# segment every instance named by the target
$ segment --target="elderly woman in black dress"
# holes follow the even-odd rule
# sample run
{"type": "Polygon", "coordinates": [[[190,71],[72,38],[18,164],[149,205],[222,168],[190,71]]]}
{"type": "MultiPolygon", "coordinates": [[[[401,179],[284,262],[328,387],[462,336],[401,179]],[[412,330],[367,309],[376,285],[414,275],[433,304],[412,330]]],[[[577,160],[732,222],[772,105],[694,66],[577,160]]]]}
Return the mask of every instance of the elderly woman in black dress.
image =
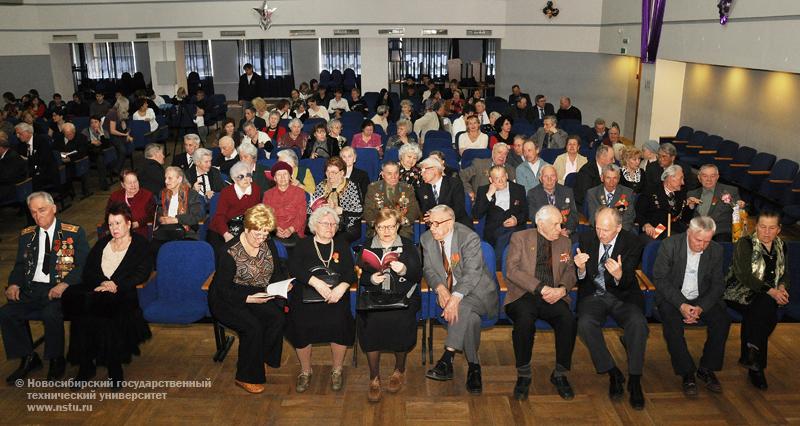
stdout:
{"type": "Polygon", "coordinates": [[[296,349],[301,368],[296,384],[296,392],[301,393],[308,389],[312,375],[312,344],[330,343],[332,356],[331,388],[335,391],[341,390],[343,383],[343,364],[348,346],[353,344],[355,335],[353,318],[351,314],[349,291],[350,286],[356,279],[351,251],[349,244],[344,236],[336,235],[340,219],[333,207],[321,206],[312,213],[309,220],[309,228],[314,235],[299,240],[290,259],[290,272],[297,280],[290,297],[289,320],[287,330],[287,338],[296,349]],[[314,270],[320,267],[328,268],[329,281],[337,280],[330,287],[314,270]],[[304,294],[313,294],[315,290],[324,301],[315,303],[303,303],[304,294]],[[333,274],[338,274],[338,278],[334,278],[333,274]]]}
{"type": "Polygon", "coordinates": [[[405,382],[405,365],[407,354],[416,344],[417,334],[417,320],[416,316],[421,304],[419,285],[421,277],[421,261],[419,253],[413,242],[398,235],[400,213],[390,208],[382,208],[375,220],[376,235],[368,246],[370,250],[380,257],[389,252],[398,252],[399,260],[391,262],[387,271],[372,271],[365,267],[361,276],[360,285],[372,287],[381,286],[387,278],[391,280],[398,286],[392,291],[404,294],[412,293],[408,307],[403,309],[360,311],[357,326],[360,344],[367,355],[370,371],[370,379],[368,397],[369,402],[378,402],[381,398],[381,385],[379,372],[381,351],[395,352],[395,368],[388,380],[387,391],[391,393],[397,393],[405,382]]]}
{"type": "Polygon", "coordinates": [[[109,206],[107,215],[108,235],[98,240],[87,257],[81,284],[69,287],[62,296],[65,317],[71,320],[70,343],[67,359],[72,363],[81,365],[75,380],[77,388],[95,376],[96,364],[105,365],[113,388],[120,389],[123,378],[122,364],[131,362],[132,355],[140,355],[138,345],[151,337],[151,332],[143,317],[139,304],[136,286],[146,281],[153,268],[152,258],[146,238],[132,231],[131,209],[124,203],[113,203],[109,206]]]}
{"type": "Polygon", "coordinates": [[[239,236],[227,242],[217,254],[216,272],[209,290],[208,300],[210,309],[215,318],[238,333],[240,341],[235,384],[250,393],[258,394],[264,391],[265,367],[279,368],[281,359],[283,331],[285,319],[284,308],[286,299],[273,297],[261,297],[255,293],[264,293],[268,284],[286,279],[287,275],[278,258],[275,242],[267,237],[275,227],[275,217],[271,208],[260,203],[247,209],[244,216],[244,230],[239,236]]]}
{"type": "Polygon", "coordinates": [[[759,389],[767,389],[768,385],[764,373],[767,363],[768,340],[777,325],[779,308],[786,305],[789,301],[788,261],[785,242],[778,237],[781,227],[778,212],[762,211],[757,220],[755,233],[739,239],[735,246],[732,262],[727,279],[727,287],[724,295],[727,305],[742,314],[741,333],[741,351],[739,363],[748,368],[750,384],[759,389]]]}

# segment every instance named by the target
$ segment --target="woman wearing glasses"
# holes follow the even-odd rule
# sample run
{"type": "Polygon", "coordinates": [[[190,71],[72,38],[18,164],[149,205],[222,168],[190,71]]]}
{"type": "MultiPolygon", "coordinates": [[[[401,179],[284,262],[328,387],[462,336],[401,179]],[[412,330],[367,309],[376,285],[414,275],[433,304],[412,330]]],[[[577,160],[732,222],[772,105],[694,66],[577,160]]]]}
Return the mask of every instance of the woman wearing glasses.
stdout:
{"type": "Polygon", "coordinates": [[[260,202],[260,188],[253,183],[253,177],[248,164],[241,161],[233,165],[230,170],[234,185],[225,186],[220,193],[215,214],[211,219],[207,236],[207,240],[215,250],[220,249],[223,245],[239,236],[243,229],[244,214],[246,210],[260,202]]]}
{"type": "Polygon", "coordinates": [[[360,286],[376,288],[383,285],[385,280],[391,280],[395,286],[393,293],[411,294],[408,308],[401,309],[360,311],[357,329],[361,346],[366,353],[370,370],[370,379],[368,397],[369,402],[380,401],[382,392],[379,372],[381,351],[393,352],[395,357],[394,371],[389,377],[386,390],[391,393],[396,393],[401,389],[405,381],[405,365],[407,354],[416,344],[417,334],[417,321],[416,314],[420,308],[419,284],[421,277],[421,261],[419,253],[412,241],[398,235],[399,212],[389,208],[382,208],[375,219],[376,234],[368,245],[369,249],[381,258],[387,253],[394,252],[399,253],[399,259],[390,263],[386,271],[372,271],[365,267],[360,279],[360,286]]]}
{"type": "Polygon", "coordinates": [[[354,341],[354,322],[351,313],[349,292],[350,284],[356,281],[352,254],[349,244],[343,236],[337,235],[340,219],[333,207],[323,206],[316,209],[309,218],[309,227],[313,236],[299,240],[290,259],[290,271],[297,283],[290,296],[289,320],[287,330],[287,338],[296,349],[301,368],[296,384],[296,392],[301,393],[308,389],[313,373],[311,361],[312,344],[330,343],[332,355],[331,388],[335,391],[341,390],[343,385],[343,365],[347,349],[354,341]],[[314,303],[303,303],[304,295],[314,295],[309,286],[324,300],[314,303]],[[327,276],[321,277],[318,271],[322,268],[327,269],[321,274],[327,276]],[[330,285],[322,279],[326,278],[330,285]]]}
{"type": "Polygon", "coordinates": [[[342,232],[346,238],[349,244],[361,237],[361,218],[363,211],[362,198],[357,185],[352,181],[345,178],[346,164],[340,157],[332,157],[326,161],[326,179],[317,185],[308,207],[308,213],[312,214],[312,207],[318,199],[323,198],[328,206],[332,208],[340,218],[338,230],[342,232]]]}
{"type": "Polygon", "coordinates": [[[235,383],[249,393],[262,393],[264,389],[266,367],[279,368],[282,353],[285,299],[272,297],[260,297],[255,293],[264,293],[269,282],[276,282],[287,278],[286,271],[282,269],[274,243],[268,236],[275,226],[275,218],[271,208],[258,204],[247,209],[244,215],[244,231],[237,237],[227,242],[217,253],[216,273],[209,289],[208,301],[212,315],[223,324],[237,332],[240,340],[235,383]]]}

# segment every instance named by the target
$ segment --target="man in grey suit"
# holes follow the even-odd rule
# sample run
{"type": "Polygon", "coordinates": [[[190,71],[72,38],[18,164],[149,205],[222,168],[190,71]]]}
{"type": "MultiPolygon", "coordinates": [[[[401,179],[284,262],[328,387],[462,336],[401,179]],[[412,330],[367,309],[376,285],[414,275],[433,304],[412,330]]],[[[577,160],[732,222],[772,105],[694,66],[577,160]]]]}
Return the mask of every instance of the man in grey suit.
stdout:
{"type": "Polygon", "coordinates": [[[723,248],[712,240],[716,227],[712,218],[704,216],[692,218],[687,232],[671,236],[662,242],[654,266],[654,278],[656,290],[655,303],[661,318],[663,333],[671,359],[674,372],[683,378],[682,390],[686,396],[696,396],[698,392],[695,375],[701,379],[710,391],[720,394],[722,387],[714,372],[722,369],[726,342],[731,321],[722,298],[725,288],[722,270],[723,248]],[[707,337],[698,369],[688,349],[684,336],[684,329],[687,324],[697,324],[701,319],[707,326],[707,337]]]}
{"type": "Polygon", "coordinates": [[[548,205],[552,205],[559,209],[562,215],[566,219],[561,226],[561,234],[568,238],[575,232],[578,224],[578,212],[574,200],[572,189],[557,183],[558,178],[554,166],[546,165],[541,169],[540,178],[541,184],[531,189],[527,193],[527,198],[529,210],[529,217],[534,218],[537,211],[543,206],[548,205]]]}
{"type": "Polygon", "coordinates": [[[736,204],[740,208],[744,208],[745,203],[741,199],[736,187],[718,183],[719,173],[717,166],[712,164],[706,164],[701,167],[698,176],[701,187],[687,192],[687,200],[690,208],[694,209],[694,216],[710,216],[715,222],[717,227],[713,240],[719,242],[732,242],[732,223],[733,209],[736,204]]]}
{"type": "Polygon", "coordinates": [[[557,128],[557,118],[553,115],[547,115],[543,121],[543,126],[536,131],[532,138],[540,149],[561,149],[565,148],[568,135],[564,130],[557,128]]]}
{"type": "Polygon", "coordinates": [[[619,212],[623,229],[630,232],[634,232],[634,221],[636,217],[634,194],[632,189],[619,184],[621,171],[619,167],[612,163],[604,167],[602,173],[601,178],[602,184],[588,190],[585,199],[590,223],[595,223],[595,215],[600,207],[608,207],[616,209],[619,212]]]}
{"type": "Polygon", "coordinates": [[[466,386],[470,393],[478,394],[482,392],[481,370],[478,355],[481,327],[481,315],[497,316],[498,312],[498,297],[495,281],[484,262],[480,239],[477,234],[468,227],[455,221],[455,215],[452,209],[445,205],[437,205],[429,211],[428,221],[431,230],[421,236],[424,259],[424,276],[431,290],[435,292],[438,304],[443,308],[443,317],[447,324],[447,337],[445,341],[445,350],[441,358],[432,369],[428,370],[426,377],[435,380],[444,381],[453,379],[453,369],[452,362],[456,350],[463,351],[469,365],[466,386]]]}

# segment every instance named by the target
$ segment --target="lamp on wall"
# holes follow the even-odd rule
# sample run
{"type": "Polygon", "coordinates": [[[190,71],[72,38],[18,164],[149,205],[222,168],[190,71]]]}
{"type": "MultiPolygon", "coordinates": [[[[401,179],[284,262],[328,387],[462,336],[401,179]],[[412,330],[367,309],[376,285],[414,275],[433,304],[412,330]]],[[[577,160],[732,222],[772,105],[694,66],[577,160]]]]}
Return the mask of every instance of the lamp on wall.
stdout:
{"type": "Polygon", "coordinates": [[[720,23],[722,25],[726,25],[729,18],[729,15],[733,0],[719,0],[717,6],[719,11],[720,23]]]}
{"type": "Polygon", "coordinates": [[[559,12],[559,9],[554,7],[554,2],[552,1],[548,1],[547,0],[546,5],[542,10],[542,12],[547,18],[551,19],[554,17],[558,16],[559,12]]]}

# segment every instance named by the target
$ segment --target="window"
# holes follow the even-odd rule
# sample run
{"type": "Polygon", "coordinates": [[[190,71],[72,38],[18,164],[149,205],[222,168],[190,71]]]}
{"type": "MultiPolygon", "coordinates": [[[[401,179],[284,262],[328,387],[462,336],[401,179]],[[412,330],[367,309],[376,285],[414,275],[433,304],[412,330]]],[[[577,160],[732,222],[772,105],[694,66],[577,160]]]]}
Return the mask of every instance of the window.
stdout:
{"type": "Polygon", "coordinates": [[[496,63],[497,39],[485,39],[484,42],[484,62],[487,66],[487,76],[494,76],[496,71],[496,63]]]}
{"type": "Polygon", "coordinates": [[[395,60],[399,59],[400,70],[396,70],[403,76],[407,75],[418,76],[421,74],[427,74],[434,78],[439,77],[446,76],[448,71],[447,64],[451,51],[451,39],[443,38],[401,38],[399,39],[389,39],[390,53],[390,59],[395,60]]]}
{"type": "Polygon", "coordinates": [[[290,40],[246,40],[237,42],[239,55],[239,68],[240,72],[246,63],[252,64],[255,72],[265,77],[274,76],[288,76],[292,75],[292,66],[291,45],[290,40]]]}
{"type": "Polygon", "coordinates": [[[344,71],[349,68],[354,70],[357,76],[361,74],[361,62],[360,39],[356,38],[330,38],[326,39],[320,39],[320,71],[325,70],[331,71],[336,70],[344,71]]]}
{"type": "Polygon", "coordinates": [[[119,78],[123,73],[127,72],[131,74],[135,73],[137,68],[133,42],[114,42],[112,43],[94,43],[72,44],[71,48],[73,65],[76,68],[81,68],[85,65],[88,78],[93,79],[119,78]],[[81,63],[82,57],[86,64],[81,63]]]}
{"type": "Polygon", "coordinates": [[[185,67],[187,72],[197,72],[201,78],[213,77],[213,66],[211,44],[211,40],[198,40],[196,41],[184,41],[184,47],[185,67]]]}

